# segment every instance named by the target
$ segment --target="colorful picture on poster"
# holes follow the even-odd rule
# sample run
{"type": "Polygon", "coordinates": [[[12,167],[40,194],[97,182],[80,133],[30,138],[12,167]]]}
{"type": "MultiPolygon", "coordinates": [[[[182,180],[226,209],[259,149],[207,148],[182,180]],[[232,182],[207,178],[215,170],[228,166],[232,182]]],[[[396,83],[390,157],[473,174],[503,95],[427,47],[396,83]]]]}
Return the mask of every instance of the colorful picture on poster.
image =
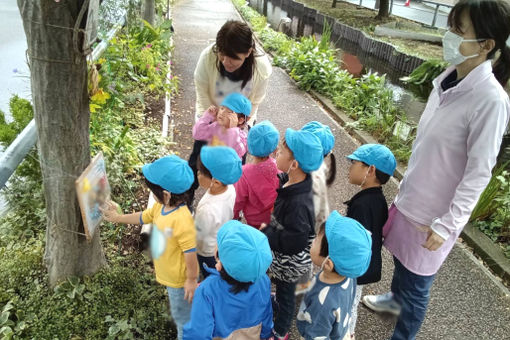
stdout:
{"type": "Polygon", "coordinates": [[[83,220],[85,233],[88,240],[92,239],[95,232],[102,220],[103,216],[100,207],[104,205],[107,200],[108,202],[110,195],[110,188],[107,177],[104,159],[102,153],[99,153],[92,161],[76,181],[76,188],[82,216],[83,220]]]}

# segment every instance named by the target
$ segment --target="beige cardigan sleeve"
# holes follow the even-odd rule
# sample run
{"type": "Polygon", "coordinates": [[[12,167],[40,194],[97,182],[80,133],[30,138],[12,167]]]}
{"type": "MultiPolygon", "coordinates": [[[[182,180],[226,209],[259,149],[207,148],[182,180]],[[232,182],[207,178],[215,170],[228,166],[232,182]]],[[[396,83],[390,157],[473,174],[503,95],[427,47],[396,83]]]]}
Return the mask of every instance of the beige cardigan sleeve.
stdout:
{"type": "Polygon", "coordinates": [[[211,94],[211,85],[214,86],[217,75],[217,70],[214,64],[215,58],[214,52],[212,51],[213,45],[211,45],[202,51],[194,72],[194,79],[196,95],[196,111],[195,116],[198,117],[211,105],[216,105],[213,100],[211,94]]]}

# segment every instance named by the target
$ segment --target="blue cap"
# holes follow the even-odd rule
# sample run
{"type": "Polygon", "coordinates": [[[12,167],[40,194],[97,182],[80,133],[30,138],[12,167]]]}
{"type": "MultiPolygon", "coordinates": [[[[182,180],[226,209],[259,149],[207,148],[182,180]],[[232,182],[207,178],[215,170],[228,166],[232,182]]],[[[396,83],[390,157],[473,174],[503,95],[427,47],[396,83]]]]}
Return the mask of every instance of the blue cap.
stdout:
{"type": "Polygon", "coordinates": [[[194,174],[187,162],[175,155],[169,155],[161,158],[149,164],[145,164],[142,168],[142,173],[148,181],[161,187],[168,192],[176,194],[181,194],[189,190],[194,180],[194,174]]]}
{"type": "Polygon", "coordinates": [[[224,106],[236,113],[244,114],[246,116],[250,116],[251,111],[252,107],[250,100],[240,93],[232,93],[224,98],[220,106],[224,106]]]}
{"type": "Polygon", "coordinates": [[[298,161],[300,169],[307,173],[317,170],[321,165],[324,159],[322,146],[319,139],[311,132],[299,130],[298,131],[288,128],[285,134],[285,140],[287,145],[294,155],[294,158],[298,161]]]}
{"type": "Polygon", "coordinates": [[[392,177],[397,165],[396,159],[390,149],[383,145],[379,144],[364,144],[354,151],[351,155],[347,156],[348,160],[349,159],[360,161],[365,163],[371,166],[373,165],[378,170],[392,177]]]}
{"type": "Polygon", "coordinates": [[[225,223],[219,230],[217,234],[217,241],[219,257],[223,267],[231,277],[241,282],[254,282],[259,278],[265,274],[272,262],[272,256],[267,237],[261,232],[255,228],[244,224],[236,220],[232,220],[225,223]]]}
{"type": "Polygon", "coordinates": [[[265,157],[274,152],[278,145],[279,139],[279,132],[270,121],[265,120],[253,126],[249,131],[247,139],[248,152],[252,155],[258,157],[265,157]]]}
{"type": "Polygon", "coordinates": [[[327,219],[325,229],[325,236],[328,242],[328,248],[329,256],[333,263],[336,272],[340,275],[352,278],[356,278],[362,276],[367,270],[370,265],[372,241],[370,233],[358,222],[351,218],[342,216],[337,211],[333,211],[327,219]]]}
{"type": "Polygon", "coordinates": [[[312,121],[303,126],[302,131],[308,131],[312,133],[318,137],[321,143],[323,150],[323,155],[325,156],[329,154],[333,148],[335,142],[335,138],[328,126],[316,121],[312,121]]]}
{"type": "Polygon", "coordinates": [[[242,162],[234,149],[226,146],[205,146],[201,148],[200,159],[203,165],[208,169],[212,176],[214,178],[226,185],[237,183],[242,174],[242,162]]]}

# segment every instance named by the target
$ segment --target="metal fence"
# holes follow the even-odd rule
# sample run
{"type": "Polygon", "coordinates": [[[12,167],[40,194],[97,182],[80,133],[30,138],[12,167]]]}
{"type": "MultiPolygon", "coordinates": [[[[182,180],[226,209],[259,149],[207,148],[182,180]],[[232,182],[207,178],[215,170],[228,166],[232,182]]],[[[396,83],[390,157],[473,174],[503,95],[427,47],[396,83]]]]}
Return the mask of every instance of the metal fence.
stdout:
{"type": "MultiPolygon", "coordinates": [[[[398,16],[420,22],[428,26],[442,28],[446,28],[446,16],[454,5],[454,1],[446,0],[411,0],[410,4],[405,5],[399,4],[395,4],[396,1],[390,0],[389,13],[398,16]],[[441,24],[438,25],[438,17],[441,17],[441,24]]],[[[378,0],[344,0],[344,1],[358,5],[358,6],[377,10],[379,2],[378,0]]]]}

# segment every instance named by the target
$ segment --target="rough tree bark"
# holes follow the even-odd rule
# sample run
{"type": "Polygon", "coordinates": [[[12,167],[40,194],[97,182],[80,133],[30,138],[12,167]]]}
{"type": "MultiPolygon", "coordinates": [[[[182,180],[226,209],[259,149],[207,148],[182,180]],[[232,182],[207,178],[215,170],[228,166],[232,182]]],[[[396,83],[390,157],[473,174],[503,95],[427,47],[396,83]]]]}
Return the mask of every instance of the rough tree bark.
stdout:
{"type": "Polygon", "coordinates": [[[76,36],[73,29],[84,0],[17,0],[22,18],[28,45],[28,55],[31,74],[31,86],[34,111],[38,134],[38,148],[40,156],[44,187],[47,219],[45,259],[51,286],[70,276],[79,276],[93,274],[106,263],[97,230],[91,242],[87,242],[85,236],[74,184],[75,180],[90,162],[89,135],[89,120],[90,116],[87,89],[87,65],[85,56],[81,52],[82,35],[76,36]],[[80,38],[73,42],[73,37],[80,38]]]}
{"type": "Polygon", "coordinates": [[[143,15],[143,19],[153,26],[154,26],[155,22],[155,0],[145,0],[144,5],[143,15]]]}
{"type": "Polygon", "coordinates": [[[386,18],[389,16],[389,0],[380,0],[379,3],[379,9],[378,14],[376,17],[377,19],[381,19],[386,18]]]}

